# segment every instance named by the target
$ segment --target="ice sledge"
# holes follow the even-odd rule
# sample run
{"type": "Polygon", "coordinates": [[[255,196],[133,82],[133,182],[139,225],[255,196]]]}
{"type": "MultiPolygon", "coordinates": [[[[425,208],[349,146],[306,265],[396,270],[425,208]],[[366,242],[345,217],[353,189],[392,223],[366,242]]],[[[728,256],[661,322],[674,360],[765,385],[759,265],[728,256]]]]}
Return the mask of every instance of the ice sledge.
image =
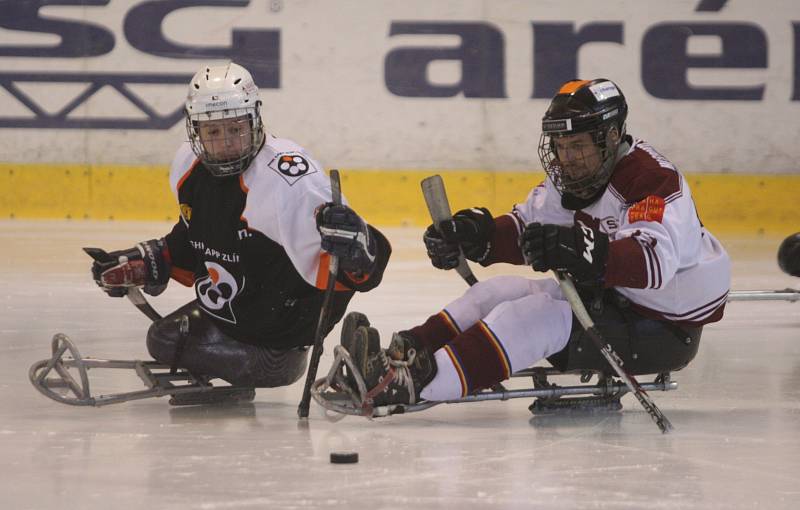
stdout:
{"type": "MultiPolygon", "coordinates": [[[[347,350],[339,345],[334,348],[334,363],[326,376],[315,381],[312,387],[312,396],[316,402],[327,410],[335,413],[373,418],[425,410],[437,405],[521,398],[535,398],[529,408],[535,415],[563,410],[618,410],[622,408],[620,398],[630,391],[625,384],[609,373],[594,371],[562,372],[550,367],[532,367],[513,374],[512,378],[531,378],[532,387],[524,389],[508,389],[500,383],[491,389],[480,391],[462,398],[443,401],[423,401],[413,404],[398,404],[374,407],[367,397],[367,389],[347,350]],[[562,386],[552,382],[551,378],[557,376],[577,376],[581,385],[562,386]],[[349,382],[345,372],[346,367],[353,381],[349,382]],[[590,382],[595,377],[597,382],[590,382]]],[[[647,391],[668,391],[677,389],[678,385],[668,373],[656,374],[653,382],[640,384],[647,391]]]]}
{"type": "Polygon", "coordinates": [[[128,360],[108,360],[82,357],[76,346],[66,335],[59,333],[52,338],[52,357],[34,363],[29,370],[29,378],[34,387],[45,396],[63,404],[78,406],[100,406],[155,397],[172,396],[170,403],[174,405],[185,405],[253,401],[255,389],[229,386],[214,386],[207,378],[197,377],[182,369],[174,370],[169,366],[152,361],[128,360]],[[147,388],[139,391],[93,395],[88,372],[93,369],[114,369],[133,370],[147,388]]]}

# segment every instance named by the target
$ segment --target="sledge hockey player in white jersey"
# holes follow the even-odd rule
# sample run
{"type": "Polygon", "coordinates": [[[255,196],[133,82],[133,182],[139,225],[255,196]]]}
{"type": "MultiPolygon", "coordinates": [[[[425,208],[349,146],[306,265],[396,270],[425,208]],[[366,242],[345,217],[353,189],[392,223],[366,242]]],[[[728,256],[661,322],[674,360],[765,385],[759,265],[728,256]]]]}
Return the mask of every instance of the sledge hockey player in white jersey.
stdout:
{"type": "MultiPolygon", "coordinates": [[[[538,154],[549,179],[533,189],[524,203],[515,205],[510,213],[494,219],[485,207],[458,211],[452,219],[428,228],[423,238],[434,267],[442,269],[456,268],[460,248],[468,259],[485,266],[496,263],[529,264],[535,271],[564,270],[571,275],[597,326],[632,375],[661,373],[682,369],[696,356],[703,326],[721,319],[729,290],[730,270],[727,252],[699,221],[687,182],[673,165],[647,143],[626,134],[627,103],[619,88],[608,79],[574,80],[562,85],[543,118],[538,154]]],[[[394,334],[387,349],[380,349],[378,333],[361,314],[359,327],[341,340],[364,379],[372,406],[456,399],[493,385],[545,358],[561,371],[582,369],[612,372],[607,362],[585,334],[555,280],[500,276],[478,283],[421,325],[394,334]]]]}
{"type": "Polygon", "coordinates": [[[366,224],[343,200],[343,205],[333,205],[330,181],[319,165],[296,143],[269,135],[261,124],[259,92],[249,72],[233,62],[226,65],[204,67],[191,79],[186,105],[186,124],[189,140],[180,146],[172,164],[169,183],[180,207],[180,219],[164,238],[142,242],[131,249],[113,252],[92,266],[93,278],[110,296],[125,296],[127,286],[142,286],[151,296],[163,292],[170,278],[195,289],[197,299],[152,324],[147,335],[147,349],[158,362],[187,370],[194,375],[222,379],[241,387],[272,387],[293,384],[305,371],[307,347],[313,343],[329,272],[330,253],[339,256],[340,262],[328,331],[340,320],[354,291],[368,291],[379,284],[392,249],[381,232],[366,224]]]}

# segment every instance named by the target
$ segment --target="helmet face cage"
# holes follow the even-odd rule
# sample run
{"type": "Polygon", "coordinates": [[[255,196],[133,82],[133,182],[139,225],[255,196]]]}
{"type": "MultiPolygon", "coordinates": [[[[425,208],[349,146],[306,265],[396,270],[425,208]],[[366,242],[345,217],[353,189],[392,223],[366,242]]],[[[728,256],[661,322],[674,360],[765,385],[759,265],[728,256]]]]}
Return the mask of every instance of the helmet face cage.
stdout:
{"type": "Polygon", "coordinates": [[[619,144],[625,134],[625,120],[627,116],[627,104],[623,94],[613,82],[602,78],[593,80],[572,80],[565,83],[553,99],[542,121],[542,134],[539,141],[538,152],[543,168],[559,193],[566,193],[584,199],[592,198],[607,185],[616,163],[619,144]],[[577,142],[574,149],[570,140],[566,148],[560,144],[567,154],[558,155],[559,138],[571,137],[586,133],[593,147],[587,149],[577,142]],[[611,130],[616,129],[616,137],[610,137],[611,130]]]}
{"type": "Polygon", "coordinates": [[[591,167],[587,166],[580,176],[575,176],[564,170],[558,155],[556,140],[560,137],[579,134],[574,132],[570,133],[553,133],[543,132],[540,138],[538,150],[540,160],[544,170],[560,194],[565,192],[580,198],[589,198],[593,196],[606,185],[609,180],[614,167],[618,143],[607,143],[608,133],[616,124],[602,124],[595,129],[581,132],[589,133],[593,144],[599,152],[599,160],[591,167]]]}
{"type": "Polygon", "coordinates": [[[212,175],[219,177],[236,175],[245,171],[259,150],[264,136],[263,128],[258,103],[255,107],[236,108],[207,113],[187,114],[186,119],[186,127],[188,136],[194,151],[212,175]],[[201,124],[208,121],[227,121],[219,131],[215,131],[213,135],[201,136],[201,124]],[[230,129],[237,124],[240,129],[230,129]],[[229,152],[238,149],[235,154],[229,152]]]}

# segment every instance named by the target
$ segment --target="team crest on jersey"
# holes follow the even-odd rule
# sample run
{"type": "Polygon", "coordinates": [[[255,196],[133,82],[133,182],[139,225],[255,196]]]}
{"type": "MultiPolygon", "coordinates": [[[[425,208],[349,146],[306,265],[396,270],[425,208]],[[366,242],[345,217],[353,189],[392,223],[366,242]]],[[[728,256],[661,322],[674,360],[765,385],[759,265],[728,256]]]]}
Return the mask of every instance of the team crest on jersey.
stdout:
{"type": "Polygon", "coordinates": [[[305,156],[297,152],[291,152],[287,153],[280,153],[270,162],[269,166],[283,177],[289,185],[293,185],[298,180],[302,177],[316,172],[316,168],[311,165],[305,156]]]}
{"type": "Polygon", "coordinates": [[[222,320],[235,324],[237,323],[231,303],[244,287],[244,277],[240,286],[234,277],[222,266],[213,262],[205,262],[208,275],[195,281],[195,289],[200,304],[207,313],[222,320]]]}

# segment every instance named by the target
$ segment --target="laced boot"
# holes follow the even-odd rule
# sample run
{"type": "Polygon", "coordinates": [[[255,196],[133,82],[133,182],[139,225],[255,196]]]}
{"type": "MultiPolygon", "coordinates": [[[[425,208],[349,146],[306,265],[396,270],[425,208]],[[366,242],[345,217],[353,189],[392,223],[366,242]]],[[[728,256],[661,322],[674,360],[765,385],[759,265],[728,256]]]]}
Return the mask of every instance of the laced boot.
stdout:
{"type": "Polygon", "coordinates": [[[388,349],[380,350],[368,359],[362,373],[368,392],[364,403],[365,407],[373,407],[394,404],[416,404],[420,399],[420,393],[424,387],[432,381],[437,371],[435,360],[432,353],[427,349],[416,345],[415,339],[407,332],[394,333],[388,349]]]}
{"type": "MultiPolygon", "coordinates": [[[[366,315],[359,312],[349,312],[343,321],[340,344],[347,351],[360,373],[364,373],[367,359],[380,350],[380,340],[378,331],[374,328],[370,327],[370,323],[366,315]],[[356,334],[361,327],[365,328],[365,332],[356,334]]],[[[349,367],[345,366],[345,373],[348,383],[355,388],[355,379],[351,373],[349,367]]]]}

